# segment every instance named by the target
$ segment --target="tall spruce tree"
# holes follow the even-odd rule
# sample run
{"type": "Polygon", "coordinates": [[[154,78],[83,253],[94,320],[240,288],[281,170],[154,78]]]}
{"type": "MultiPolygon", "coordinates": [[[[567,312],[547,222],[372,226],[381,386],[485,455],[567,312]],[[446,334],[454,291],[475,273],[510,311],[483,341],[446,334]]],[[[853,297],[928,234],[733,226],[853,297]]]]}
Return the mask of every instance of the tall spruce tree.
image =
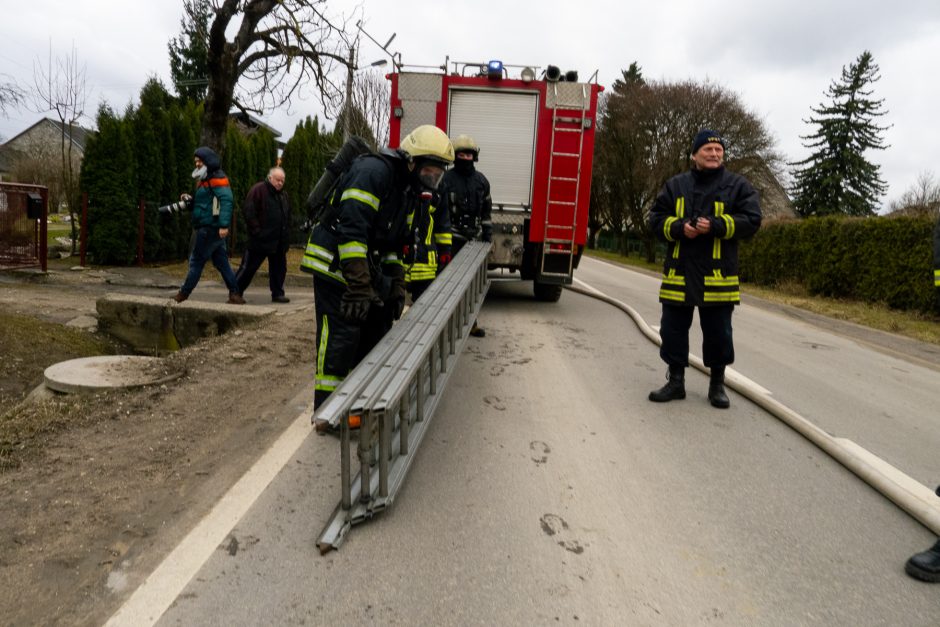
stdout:
{"type": "Polygon", "coordinates": [[[864,153],[868,150],[882,150],[886,147],[880,134],[890,127],[878,125],[877,120],[888,112],[882,109],[884,99],[874,99],[872,85],[880,79],[879,68],[870,52],[866,50],[849,67],[843,67],[840,79],[832,82],[826,93],[830,104],[811,109],[815,115],[805,122],[815,125],[818,129],[811,135],[802,137],[813,154],[803,160],[790,165],[795,167],[792,192],[797,210],[802,216],[820,216],[836,214],[865,216],[874,214],[879,200],[888,189],[879,173],[880,167],[865,158],[864,153]]]}
{"type": "Polygon", "coordinates": [[[180,99],[201,102],[205,100],[208,84],[208,44],[209,22],[213,12],[208,0],[184,0],[184,13],[180,23],[180,37],[171,39],[168,46],[172,82],[180,99]]]}

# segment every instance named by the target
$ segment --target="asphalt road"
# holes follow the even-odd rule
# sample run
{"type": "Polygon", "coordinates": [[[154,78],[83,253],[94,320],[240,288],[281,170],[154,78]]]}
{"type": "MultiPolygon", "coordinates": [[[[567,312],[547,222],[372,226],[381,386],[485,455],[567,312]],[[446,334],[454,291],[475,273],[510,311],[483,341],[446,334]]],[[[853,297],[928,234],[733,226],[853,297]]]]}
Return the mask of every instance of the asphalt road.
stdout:
{"type": "MultiPolygon", "coordinates": [[[[298,425],[294,438],[304,440],[246,512],[229,515],[235,525],[222,543],[214,542],[193,580],[171,593],[175,600],[158,625],[362,624],[801,625],[940,625],[940,588],[912,581],[902,572],[905,558],[935,541],[928,530],[787,426],[733,392],[729,411],[708,406],[706,375],[688,372],[688,399],[659,406],[645,399],[649,390],[663,384],[665,369],[655,348],[625,314],[602,302],[566,290],[558,304],[535,303],[529,284],[496,282],[479,317],[488,335],[468,343],[405,485],[392,507],[374,520],[354,528],[340,550],[321,556],[313,543],[339,499],[339,442],[298,425]]],[[[829,433],[851,439],[928,487],[940,482],[940,371],[920,360],[904,358],[789,316],[744,304],[735,313],[736,369],[829,433]]],[[[651,325],[658,325],[657,279],[587,259],[576,277],[635,308],[651,325]]],[[[693,352],[700,354],[698,335],[693,333],[693,352]]]]}

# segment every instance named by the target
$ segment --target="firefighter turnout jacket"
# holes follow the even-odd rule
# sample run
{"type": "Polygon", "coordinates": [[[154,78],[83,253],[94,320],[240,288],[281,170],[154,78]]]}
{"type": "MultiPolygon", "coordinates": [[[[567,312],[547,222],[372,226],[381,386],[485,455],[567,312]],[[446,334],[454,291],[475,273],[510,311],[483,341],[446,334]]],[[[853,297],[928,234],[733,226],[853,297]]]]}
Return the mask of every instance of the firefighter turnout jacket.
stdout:
{"type": "Polygon", "coordinates": [[[322,220],[314,227],[303,256],[302,267],[329,281],[345,286],[346,282],[341,270],[341,264],[352,259],[366,259],[375,270],[386,264],[402,266],[402,250],[408,238],[407,214],[410,208],[406,206],[411,196],[406,194],[407,176],[395,172],[400,167],[404,172],[405,162],[397,153],[383,152],[382,155],[365,155],[357,158],[339,183],[322,220]]]}
{"type": "Polygon", "coordinates": [[[468,240],[492,241],[492,202],[489,182],[484,175],[476,170],[472,162],[458,159],[452,168],[445,172],[440,190],[447,207],[448,213],[454,232],[458,233],[468,240]]]}
{"type": "Polygon", "coordinates": [[[693,170],[673,177],[667,181],[654,203],[650,216],[650,227],[658,238],[667,242],[667,251],[659,299],[664,304],[699,306],[738,304],[740,300],[738,269],[738,242],[754,235],[761,225],[761,214],[757,193],[745,178],[721,167],[714,170],[693,170]],[[699,217],[709,218],[711,231],[690,239],[683,234],[684,224],[699,217]]]}
{"type": "Polygon", "coordinates": [[[406,256],[406,283],[434,280],[437,275],[440,255],[451,255],[452,237],[451,224],[446,203],[441,203],[439,194],[434,193],[428,201],[419,202],[408,216],[408,227],[415,237],[406,256]]]}

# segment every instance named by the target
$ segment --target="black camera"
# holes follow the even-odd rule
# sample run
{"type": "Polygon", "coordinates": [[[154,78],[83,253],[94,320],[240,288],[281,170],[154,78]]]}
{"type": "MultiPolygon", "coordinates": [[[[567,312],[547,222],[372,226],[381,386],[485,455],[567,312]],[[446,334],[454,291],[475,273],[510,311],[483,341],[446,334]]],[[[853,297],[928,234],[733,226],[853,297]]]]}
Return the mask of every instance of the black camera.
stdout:
{"type": "Polygon", "coordinates": [[[158,207],[158,211],[162,214],[167,214],[169,215],[175,212],[180,212],[189,209],[190,200],[181,200],[171,204],[158,207]]]}

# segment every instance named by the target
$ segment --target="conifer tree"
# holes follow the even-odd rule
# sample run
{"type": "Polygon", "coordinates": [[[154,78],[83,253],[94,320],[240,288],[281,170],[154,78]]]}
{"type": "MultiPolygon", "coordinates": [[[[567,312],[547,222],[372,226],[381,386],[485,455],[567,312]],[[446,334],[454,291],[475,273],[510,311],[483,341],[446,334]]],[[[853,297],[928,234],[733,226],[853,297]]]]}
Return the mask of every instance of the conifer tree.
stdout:
{"type": "Polygon", "coordinates": [[[126,265],[132,262],[136,255],[137,233],[137,205],[134,186],[134,155],[127,125],[123,119],[117,117],[107,105],[101,105],[97,118],[98,132],[89,138],[84,157],[80,181],[81,190],[89,195],[88,249],[96,264],[126,265]]]}
{"type": "Polygon", "coordinates": [[[815,116],[806,121],[816,126],[815,134],[804,136],[804,146],[812,151],[808,158],[790,165],[795,166],[793,192],[795,208],[804,216],[820,216],[838,214],[865,216],[874,214],[879,200],[887,190],[887,186],[879,174],[880,167],[867,159],[864,154],[867,150],[882,150],[886,147],[880,134],[890,127],[879,125],[876,120],[885,115],[883,100],[873,98],[873,84],[880,79],[879,68],[869,51],[864,51],[853,63],[843,69],[840,79],[831,83],[825,94],[831,102],[812,109],[815,116]]]}

